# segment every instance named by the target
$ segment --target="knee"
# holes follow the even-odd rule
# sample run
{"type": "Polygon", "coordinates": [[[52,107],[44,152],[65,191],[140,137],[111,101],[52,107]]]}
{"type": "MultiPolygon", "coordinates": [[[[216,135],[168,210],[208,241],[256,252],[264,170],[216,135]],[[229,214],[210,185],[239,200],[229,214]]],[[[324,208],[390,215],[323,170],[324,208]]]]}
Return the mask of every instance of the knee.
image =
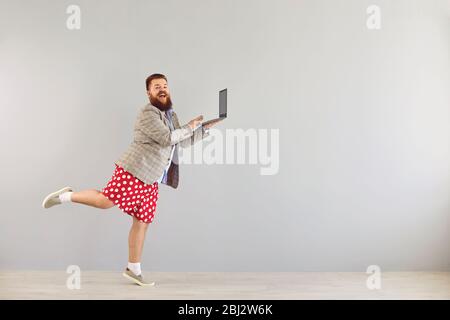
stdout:
{"type": "Polygon", "coordinates": [[[100,194],[99,198],[97,202],[97,207],[103,209],[108,209],[114,206],[114,203],[103,195],[104,194],[100,194]]]}
{"type": "Polygon", "coordinates": [[[148,224],[144,222],[140,221],[135,218],[134,219],[133,224],[133,228],[134,228],[140,231],[146,231],[148,227],[148,224]]]}

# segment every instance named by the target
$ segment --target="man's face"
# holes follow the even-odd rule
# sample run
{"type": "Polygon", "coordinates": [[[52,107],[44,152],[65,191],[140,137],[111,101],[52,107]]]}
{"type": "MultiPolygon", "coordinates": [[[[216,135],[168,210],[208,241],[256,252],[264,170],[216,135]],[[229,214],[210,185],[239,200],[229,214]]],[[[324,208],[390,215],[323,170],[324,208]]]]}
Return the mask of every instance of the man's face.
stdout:
{"type": "Polygon", "coordinates": [[[169,110],[172,106],[172,102],[170,96],[170,92],[167,83],[165,79],[153,79],[150,84],[147,93],[150,100],[150,103],[162,111],[169,110]]]}

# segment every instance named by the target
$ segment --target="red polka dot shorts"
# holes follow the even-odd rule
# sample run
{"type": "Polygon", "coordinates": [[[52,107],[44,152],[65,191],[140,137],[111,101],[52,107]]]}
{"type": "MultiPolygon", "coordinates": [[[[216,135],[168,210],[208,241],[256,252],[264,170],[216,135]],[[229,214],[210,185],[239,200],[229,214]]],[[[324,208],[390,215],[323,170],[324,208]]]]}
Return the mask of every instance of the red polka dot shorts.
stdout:
{"type": "Polygon", "coordinates": [[[153,221],[156,208],[156,203],[158,199],[158,182],[156,181],[150,185],[143,182],[135,177],[130,173],[126,171],[121,167],[115,164],[116,167],[113,175],[106,187],[101,190],[102,194],[114,203],[120,209],[125,213],[145,223],[150,223],[153,221]]]}

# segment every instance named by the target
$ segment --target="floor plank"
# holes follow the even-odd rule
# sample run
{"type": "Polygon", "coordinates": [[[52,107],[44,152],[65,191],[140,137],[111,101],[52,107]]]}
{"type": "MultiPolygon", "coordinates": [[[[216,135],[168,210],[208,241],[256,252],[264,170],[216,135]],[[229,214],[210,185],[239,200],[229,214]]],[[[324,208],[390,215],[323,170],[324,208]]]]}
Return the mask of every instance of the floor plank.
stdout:
{"type": "Polygon", "coordinates": [[[382,272],[381,289],[369,290],[366,285],[368,274],[351,272],[256,272],[148,272],[144,274],[149,280],[156,281],[156,287],[140,287],[131,283],[118,272],[98,271],[81,271],[81,289],[67,289],[66,281],[70,274],[58,271],[1,271],[0,276],[0,299],[161,299],[226,299],[331,299],[450,299],[450,272],[382,272]]]}

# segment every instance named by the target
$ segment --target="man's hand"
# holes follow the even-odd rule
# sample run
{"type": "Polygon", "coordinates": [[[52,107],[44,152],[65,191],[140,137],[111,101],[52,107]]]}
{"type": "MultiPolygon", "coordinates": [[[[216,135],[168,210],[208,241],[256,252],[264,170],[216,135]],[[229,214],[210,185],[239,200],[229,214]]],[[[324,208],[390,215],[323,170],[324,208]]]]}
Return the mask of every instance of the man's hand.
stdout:
{"type": "Polygon", "coordinates": [[[200,125],[201,125],[201,124],[203,120],[203,115],[201,115],[193,119],[188,123],[190,127],[191,127],[193,131],[194,130],[200,125]]]}
{"type": "Polygon", "coordinates": [[[208,124],[203,126],[205,129],[209,129],[210,128],[219,122],[223,120],[221,119],[217,119],[209,123],[208,124]]]}

